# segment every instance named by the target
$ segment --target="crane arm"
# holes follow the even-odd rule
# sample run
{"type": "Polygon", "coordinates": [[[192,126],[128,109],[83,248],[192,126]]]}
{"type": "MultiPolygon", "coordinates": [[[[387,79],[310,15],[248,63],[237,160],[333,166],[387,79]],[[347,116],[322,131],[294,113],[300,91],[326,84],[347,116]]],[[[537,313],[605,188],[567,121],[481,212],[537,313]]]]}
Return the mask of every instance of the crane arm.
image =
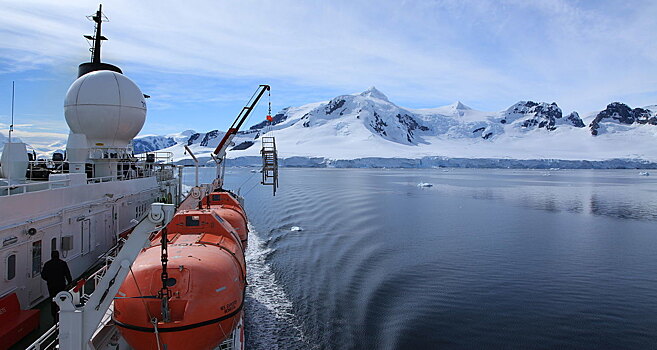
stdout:
{"type": "Polygon", "coordinates": [[[245,107],[241,111],[214,151],[213,154],[216,159],[221,159],[225,156],[227,149],[240,128],[263,95],[266,92],[270,90],[270,85],[260,85],[245,107]]]}

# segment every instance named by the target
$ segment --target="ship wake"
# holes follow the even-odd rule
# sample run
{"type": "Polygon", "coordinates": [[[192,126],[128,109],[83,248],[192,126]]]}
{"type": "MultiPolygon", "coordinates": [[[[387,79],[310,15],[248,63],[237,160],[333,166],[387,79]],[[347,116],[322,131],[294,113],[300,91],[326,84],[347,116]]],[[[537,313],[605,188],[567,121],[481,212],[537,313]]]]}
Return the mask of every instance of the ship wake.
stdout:
{"type": "Polygon", "coordinates": [[[250,349],[309,349],[313,346],[305,342],[305,338],[293,311],[293,306],[283,288],[277,283],[271,266],[267,263],[266,258],[273,251],[266,247],[253,226],[249,224],[249,242],[246,257],[248,269],[245,308],[245,326],[246,346],[250,349]]]}

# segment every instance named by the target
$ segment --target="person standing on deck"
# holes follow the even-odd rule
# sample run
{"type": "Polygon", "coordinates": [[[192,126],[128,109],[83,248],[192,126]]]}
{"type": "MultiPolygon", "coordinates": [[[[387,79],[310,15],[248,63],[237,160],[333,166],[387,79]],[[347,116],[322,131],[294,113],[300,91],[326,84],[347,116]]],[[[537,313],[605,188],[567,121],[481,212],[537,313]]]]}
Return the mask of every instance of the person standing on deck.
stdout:
{"type": "Polygon", "coordinates": [[[71,274],[68,266],[66,262],[60,259],[58,251],[55,250],[51,252],[51,259],[44,264],[41,274],[42,279],[46,280],[51,302],[51,313],[56,324],[58,321],[58,313],[59,309],[57,305],[52,299],[60,292],[66,290],[66,286],[72,282],[71,274]]]}

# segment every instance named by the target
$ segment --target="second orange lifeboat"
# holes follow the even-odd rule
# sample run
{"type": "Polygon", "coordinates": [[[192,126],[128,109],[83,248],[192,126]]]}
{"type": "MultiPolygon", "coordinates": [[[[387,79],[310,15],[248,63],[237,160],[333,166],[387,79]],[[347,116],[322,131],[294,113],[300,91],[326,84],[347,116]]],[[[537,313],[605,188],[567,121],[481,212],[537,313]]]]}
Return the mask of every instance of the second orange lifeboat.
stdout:
{"type": "Polygon", "coordinates": [[[179,211],[167,226],[151,239],[151,244],[142,251],[133,264],[132,271],[125,279],[116,297],[114,305],[114,320],[127,342],[135,349],[213,349],[230,335],[241,319],[246,282],[246,267],[244,253],[248,232],[244,211],[238,201],[229,192],[214,192],[199,201],[199,209],[179,211]],[[163,234],[167,238],[163,246],[163,234]]]}

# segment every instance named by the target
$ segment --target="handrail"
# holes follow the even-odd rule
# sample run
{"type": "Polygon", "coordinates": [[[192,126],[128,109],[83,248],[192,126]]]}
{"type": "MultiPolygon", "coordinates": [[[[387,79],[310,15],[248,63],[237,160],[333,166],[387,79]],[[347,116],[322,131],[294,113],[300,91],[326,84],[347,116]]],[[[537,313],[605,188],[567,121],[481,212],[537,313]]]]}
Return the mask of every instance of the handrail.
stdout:
{"type": "Polygon", "coordinates": [[[66,187],[70,185],[70,179],[65,179],[61,180],[57,180],[38,182],[34,182],[19,184],[4,185],[0,186],[0,196],[7,195],[6,196],[23,194],[28,192],[28,188],[33,187],[46,187],[40,190],[49,190],[56,187],[62,187],[66,187]],[[20,193],[11,193],[14,191],[20,187],[20,193]],[[5,194],[1,193],[6,190],[8,192],[5,194]],[[56,185],[61,184],[60,186],[56,185]]]}
{"type": "MultiPolygon", "coordinates": [[[[117,162],[117,166],[128,165],[135,165],[140,166],[139,171],[124,170],[124,174],[120,174],[115,176],[107,176],[88,178],[86,180],[86,184],[128,180],[140,178],[156,177],[157,182],[169,180],[174,178],[174,171],[175,165],[171,164],[152,163],[144,162],[117,162]]],[[[68,187],[71,185],[70,179],[38,181],[17,184],[0,185],[0,197],[18,195],[57,188],[68,187]]]]}
{"type": "Polygon", "coordinates": [[[43,350],[56,349],[58,341],[57,337],[58,329],[58,323],[56,323],[36,340],[36,341],[26,348],[26,350],[43,350]]]}
{"type": "Polygon", "coordinates": [[[136,158],[140,161],[146,161],[147,157],[148,154],[152,154],[154,155],[154,159],[156,163],[161,162],[165,163],[169,163],[173,161],[173,153],[171,152],[165,151],[167,152],[159,151],[154,151],[152,152],[146,152],[138,154],[135,155],[135,159],[136,158]]]}

